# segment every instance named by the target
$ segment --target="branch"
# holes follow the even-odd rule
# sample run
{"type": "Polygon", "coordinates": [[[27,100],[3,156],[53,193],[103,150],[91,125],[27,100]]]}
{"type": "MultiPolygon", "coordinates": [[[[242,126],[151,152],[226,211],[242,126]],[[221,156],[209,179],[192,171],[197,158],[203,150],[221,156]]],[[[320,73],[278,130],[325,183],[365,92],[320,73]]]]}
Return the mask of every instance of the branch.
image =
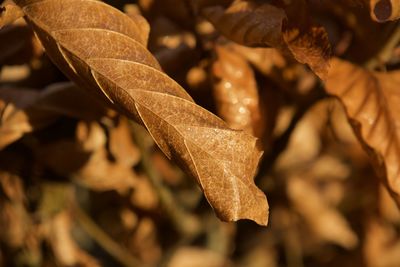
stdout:
{"type": "Polygon", "coordinates": [[[116,260],[122,265],[126,267],[140,267],[145,266],[129,252],[122,247],[104,232],[90,217],[86,212],[79,207],[77,203],[73,207],[73,211],[76,217],[77,221],[84,231],[94,240],[106,251],[116,260]]]}
{"type": "Polygon", "coordinates": [[[394,49],[400,41],[400,23],[397,23],[397,27],[395,27],[395,28],[387,42],[386,42],[377,54],[377,55],[372,58],[365,63],[366,68],[370,70],[374,69],[383,63],[389,62],[388,61],[392,55],[394,49]]]}

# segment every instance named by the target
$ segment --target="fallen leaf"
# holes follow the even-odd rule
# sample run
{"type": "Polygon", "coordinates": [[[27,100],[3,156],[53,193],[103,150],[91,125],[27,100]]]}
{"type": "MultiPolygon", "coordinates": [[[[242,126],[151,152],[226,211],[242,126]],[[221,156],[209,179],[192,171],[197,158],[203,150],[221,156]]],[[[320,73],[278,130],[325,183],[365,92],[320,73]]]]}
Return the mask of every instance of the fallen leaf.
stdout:
{"type": "Polygon", "coordinates": [[[230,130],[222,120],[194,103],[188,94],[176,83],[160,71],[159,64],[146,48],[146,36],[135,21],[121,12],[99,1],[80,0],[42,1],[20,0],[16,1],[23,9],[26,19],[34,29],[50,57],[54,62],[67,76],[92,93],[109,102],[130,117],[145,126],[165,154],[176,161],[190,174],[195,178],[203,190],[208,201],[222,220],[233,221],[243,218],[251,219],[262,225],[268,224],[268,206],[265,195],[255,186],[253,178],[261,153],[256,147],[256,139],[245,132],[230,130]]]}
{"type": "Polygon", "coordinates": [[[370,12],[371,18],[378,22],[383,22],[392,20],[396,20],[400,18],[400,2],[397,0],[369,0],[370,12]]]}
{"type": "Polygon", "coordinates": [[[399,206],[400,203],[400,138],[399,126],[400,120],[397,116],[400,112],[400,95],[398,89],[400,82],[400,71],[394,71],[386,73],[382,73],[369,71],[345,61],[338,59],[332,59],[332,67],[326,82],[326,91],[331,94],[336,96],[340,99],[344,106],[348,117],[354,131],[359,140],[370,157],[378,175],[385,183],[399,206]]]}

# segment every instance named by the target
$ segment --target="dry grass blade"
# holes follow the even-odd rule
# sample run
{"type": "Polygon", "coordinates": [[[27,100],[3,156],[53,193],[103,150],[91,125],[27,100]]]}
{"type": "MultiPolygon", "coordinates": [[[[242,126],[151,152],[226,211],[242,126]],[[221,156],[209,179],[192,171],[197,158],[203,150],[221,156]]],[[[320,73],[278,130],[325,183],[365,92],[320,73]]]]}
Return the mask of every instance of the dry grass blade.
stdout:
{"type": "Polygon", "coordinates": [[[383,22],[392,20],[396,20],[400,18],[400,2],[397,0],[369,0],[370,10],[370,12],[372,19],[378,22],[383,22]]]}
{"type": "Polygon", "coordinates": [[[207,199],[221,219],[228,221],[234,221],[242,218],[251,219],[262,225],[267,224],[268,206],[265,195],[255,186],[253,178],[261,153],[256,147],[256,139],[249,134],[231,129],[220,119],[194,103],[190,96],[176,83],[162,72],[157,61],[145,47],[147,40],[147,32],[143,33],[140,27],[143,21],[139,23],[121,12],[99,1],[87,0],[65,0],[23,1],[16,1],[23,9],[26,19],[34,29],[50,57],[67,76],[94,94],[111,103],[118,109],[145,126],[164,153],[177,162],[190,174],[195,178],[203,190],[207,199]]]}
{"type": "Polygon", "coordinates": [[[327,92],[338,97],[341,100],[345,107],[352,126],[357,136],[370,156],[379,176],[382,177],[389,190],[399,206],[400,203],[400,135],[399,126],[400,120],[399,116],[400,112],[400,94],[398,88],[400,81],[400,71],[396,71],[385,73],[371,72],[344,61],[337,59],[332,60],[332,67],[326,83],[326,88],[327,92]]]}

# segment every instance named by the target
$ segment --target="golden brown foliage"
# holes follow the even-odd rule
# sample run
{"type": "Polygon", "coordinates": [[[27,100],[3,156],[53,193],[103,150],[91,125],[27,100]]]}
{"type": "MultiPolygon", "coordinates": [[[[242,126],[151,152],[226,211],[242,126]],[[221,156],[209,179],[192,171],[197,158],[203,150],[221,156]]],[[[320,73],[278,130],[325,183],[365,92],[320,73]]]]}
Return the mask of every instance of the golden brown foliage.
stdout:
{"type": "Polygon", "coordinates": [[[108,0],[5,0],[0,6],[0,266],[102,266],[153,267],[157,266],[262,267],[336,266],[399,267],[400,191],[398,137],[400,47],[399,8],[398,1],[343,0],[331,1],[307,0],[290,1],[284,0],[108,0]],[[231,222],[247,218],[267,227],[261,227],[252,222],[231,222]]]}
{"type": "Polygon", "coordinates": [[[18,1],[29,22],[34,28],[50,57],[70,78],[94,94],[108,100],[118,109],[145,126],[156,142],[167,156],[182,165],[197,181],[219,217],[224,220],[233,221],[243,218],[253,219],[260,224],[267,225],[268,207],[265,196],[253,183],[253,177],[261,154],[256,147],[256,140],[246,133],[231,130],[219,119],[194,103],[190,96],[176,83],[160,71],[159,64],[145,47],[147,40],[147,33],[140,30],[140,24],[111,7],[99,2],[76,0],[72,1],[46,1],[30,4],[18,1]],[[78,6],[82,15],[78,21],[73,15],[78,6]]]}
{"type": "Polygon", "coordinates": [[[399,158],[400,154],[398,125],[400,120],[397,117],[400,112],[400,100],[398,90],[398,86],[400,83],[400,71],[394,71],[386,73],[372,72],[338,59],[332,59],[332,67],[329,76],[326,82],[326,88],[328,92],[338,97],[344,104],[352,126],[357,136],[362,143],[372,159],[378,174],[385,182],[399,205],[400,205],[400,171],[399,158]]]}

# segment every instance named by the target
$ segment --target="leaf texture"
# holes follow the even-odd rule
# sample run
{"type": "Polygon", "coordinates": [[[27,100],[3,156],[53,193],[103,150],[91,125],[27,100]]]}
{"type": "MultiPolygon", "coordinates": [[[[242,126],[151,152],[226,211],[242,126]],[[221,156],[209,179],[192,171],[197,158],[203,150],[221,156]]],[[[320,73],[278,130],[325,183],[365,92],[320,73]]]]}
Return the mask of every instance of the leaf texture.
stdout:
{"type": "Polygon", "coordinates": [[[239,55],[235,54],[233,50],[218,44],[215,49],[217,55],[217,59],[213,64],[212,68],[214,80],[214,94],[219,115],[227,122],[229,126],[235,129],[246,130],[256,136],[262,137],[262,123],[257,86],[253,70],[246,60],[239,55]]]}
{"type": "Polygon", "coordinates": [[[244,218],[253,220],[262,225],[268,224],[268,205],[265,195],[255,186],[253,178],[261,153],[256,147],[256,138],[244,132],[232,130],[219,118],[195,104],[189,95],[175,82],[162,72],[158,63],[145,47],[147,42],[147,32],[143,34],[138,23],[121,12],[99,1],[87,0],[57,0],[31,1],[16,1],[22,7],[27,20],[39,37],[49,56],[62,71],[71,79],[94,94],[112,103],[114,107],[145,126],[163,152],[171,159],[175,160],[190,174],[195,178],[203,190],[208,201],[222,220],[233,221],[244,218]]]}
{"type": "Polygon", "coordinates": [[[347,114],[354,131],[365,149],[371,158],[378,174],[384,181],[399,206],[400,202],[400,116],[400,94],[399,90],[400,80],[400,71],[394,71],[386,73],[373,72],[363,69],[343,60],[337,59],[332,59],[332,67],[326,82],[326,88],[327,92],[338,97],[346,108],[347,114]]]}
{"type": "Polygon", "coordinates": [[[303,25],[298,27],[296,24],[289,26],[287,13],[281,8],[268,3],[259,3],[255,1],[241,0],[236,0],[227,8],[218,5],[202,9],[202,14],[226,37],[242,45],[254,47],[272,47],[277,48],[287,54],[291,54],[299,62],[309,65],[312,70],[323,80],[327,74],[329,65],[328,60],[330,56],[330,45],[325,28],[309,25],[304,29],[303,25]]]}
{"type": "Polygon", "coordinates": [[[372,19],[378,22],[392,21],[400,18],[400,1],[396,0],[369,0],[370,12],[372,19]]]}

